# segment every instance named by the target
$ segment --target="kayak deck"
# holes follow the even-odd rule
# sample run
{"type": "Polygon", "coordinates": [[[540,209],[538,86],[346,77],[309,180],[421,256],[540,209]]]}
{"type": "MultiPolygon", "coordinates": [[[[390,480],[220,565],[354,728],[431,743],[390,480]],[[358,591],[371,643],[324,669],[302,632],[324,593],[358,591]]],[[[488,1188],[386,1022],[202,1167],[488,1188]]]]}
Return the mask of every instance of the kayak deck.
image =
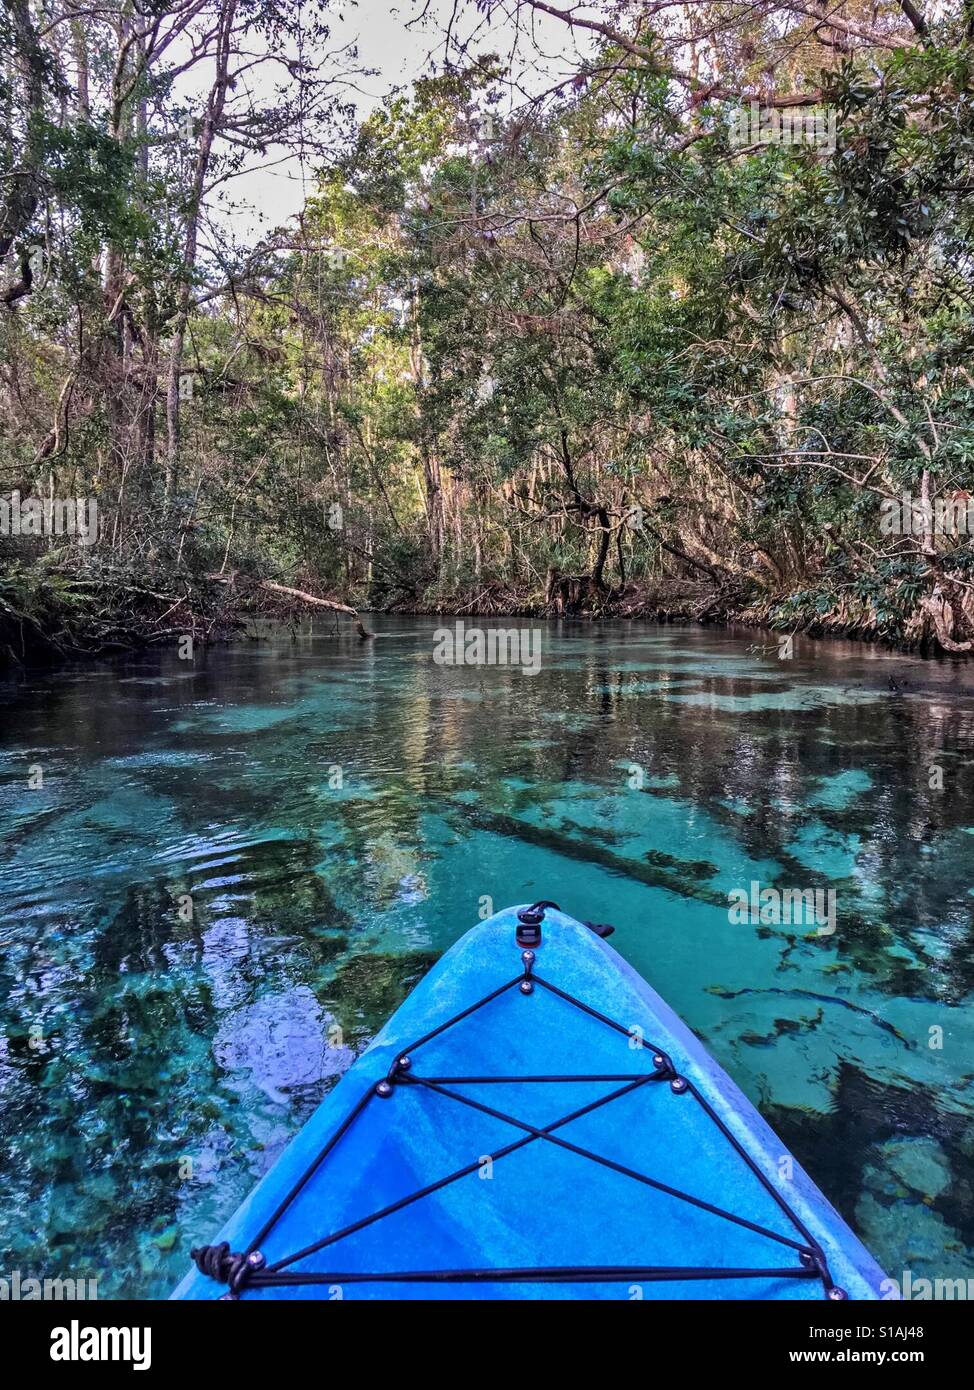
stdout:
{"type": "Polygon", "coordinates": [[[565,914],[548,908],[538,944],[526,955],[517,941],[517,909],[499,913],[463,936],[415,989],[222,1231],[219,1243],[203,1249],[173,1297],[213,1299],[235,1284],[242,1298],[608,1298],[803,1299],[880,1297],[883,1273],[758,1114],[670,1008],[603,940],[565,914]]]}

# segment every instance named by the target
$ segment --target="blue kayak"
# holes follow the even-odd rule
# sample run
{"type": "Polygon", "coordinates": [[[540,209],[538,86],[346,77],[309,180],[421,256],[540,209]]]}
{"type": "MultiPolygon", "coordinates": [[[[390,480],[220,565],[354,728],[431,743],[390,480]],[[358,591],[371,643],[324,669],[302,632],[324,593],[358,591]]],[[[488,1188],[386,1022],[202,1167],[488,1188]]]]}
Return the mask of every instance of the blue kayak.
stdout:
{"type": "Polygon", "coordinates": [[[610,928],[591,928],[546,903],[506,910],[475,926],[441,958],[325,1100],[215,1240],[193,1252],[195,1266],[173,1293],[177,1299],[499,1298],[700,1299],[878,1299],[886,1276],[741,1092],[662,999],[603,939],[610,928]]]}

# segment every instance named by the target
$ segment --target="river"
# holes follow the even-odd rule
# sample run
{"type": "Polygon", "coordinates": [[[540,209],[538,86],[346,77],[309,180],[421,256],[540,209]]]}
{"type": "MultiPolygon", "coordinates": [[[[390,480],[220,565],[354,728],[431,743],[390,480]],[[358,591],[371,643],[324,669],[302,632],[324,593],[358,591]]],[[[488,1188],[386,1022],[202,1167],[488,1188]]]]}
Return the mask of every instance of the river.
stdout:
{"type": "Polygon", "coordinates": [[[163,1297],[187,1266],[189,1246],[210,1237],[432,961],[487,910],[544,896],[576,916],[615,924],[613,943],[699,1034],[893,1276],[974,1278],[974,673],[961,663],[921,661],[851,644],[796,639],[790,660],[768,634],[624,624],[540,624],[539,672],[434,663],[434,618],[375,618],[372,643],[319,628],[211,650],[184,661],[173,651],[6,680],[0,746],[0,1276],[97,1277],[101,1296],[163,1297]],[[833,922],[730,920],[728,894],[757,885],[835,893],[833,922]]]}

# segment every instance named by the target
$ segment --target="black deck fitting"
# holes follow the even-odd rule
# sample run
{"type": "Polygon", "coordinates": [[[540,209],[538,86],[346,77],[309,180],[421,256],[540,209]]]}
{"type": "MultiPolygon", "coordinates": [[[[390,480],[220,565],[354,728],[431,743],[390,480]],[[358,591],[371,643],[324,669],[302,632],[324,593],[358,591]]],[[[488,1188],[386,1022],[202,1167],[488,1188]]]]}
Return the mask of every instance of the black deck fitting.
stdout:
{"type": "Polygon", "coordinates": [[[523,948],[535,948],[541,943],[541,926],[546,908],[560,910],[556,903],[548,901],[540,901],[527,908],[521,909],[518,913],[518,927],[516,933],[517,944],[523,948]]]}

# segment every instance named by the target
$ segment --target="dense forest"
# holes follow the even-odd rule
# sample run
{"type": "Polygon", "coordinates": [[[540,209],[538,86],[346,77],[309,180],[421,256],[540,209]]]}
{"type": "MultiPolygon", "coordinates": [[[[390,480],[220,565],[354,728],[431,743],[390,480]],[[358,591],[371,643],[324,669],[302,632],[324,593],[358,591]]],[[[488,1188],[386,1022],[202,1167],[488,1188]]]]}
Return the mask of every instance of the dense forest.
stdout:
{"type": "Polygon", "coordinates": [[[365,107],[358,96],[359,60],[335,9],[287,0],[3,0],[0,78],[0,648],[9,662],[231,632],[245,614],[312,611],[315,598],[347,609],[746,619],[783,628],[849,633],[953,654],[974,650],[971,430],[974,425],[974,5],[895,0],[697,3],[646,0],[566,8],[536,0],[490,0],[444,12],[439,55],[423,75],[365,107]],[[235,189],[257,161],[300,161],[313,171],[301,214],[257,233],[235,211],[235,189]],[[545,59],[545,41],[562,32],[577,64],[545,59]]]}

